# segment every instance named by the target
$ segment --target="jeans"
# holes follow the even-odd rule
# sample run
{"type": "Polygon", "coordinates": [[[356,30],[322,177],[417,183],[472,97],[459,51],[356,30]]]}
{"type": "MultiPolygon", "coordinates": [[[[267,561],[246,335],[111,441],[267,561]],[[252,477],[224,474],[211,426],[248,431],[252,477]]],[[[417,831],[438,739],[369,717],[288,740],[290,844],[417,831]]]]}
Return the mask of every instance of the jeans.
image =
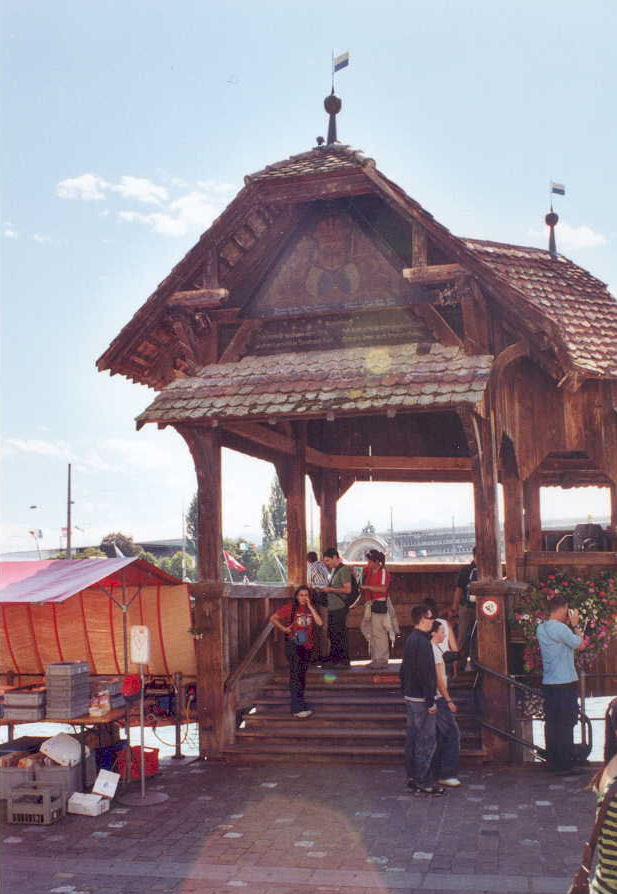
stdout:
{"type": "Polygon", "coordinates": [[[346,624],[348,608],[334,610],[328,609],[328,634],[330,641],[330,649],[329,660],[332,662],[349,662],[348,636],[346,624]]]}
{"type": "Polygon", "coordinates": [[[545,723],[545,743],[549,765],[555,769],[568,769],[573,765],[575,760],[573,734],[578,715],[578,682],[566,683],[568,684],[546,684],[542,686],[544,701],[545,723]]]}
{"type": "Polygon", "coordinates": [[[437,709],[436,719],[437,737],[437,747],[433,763],[433,768],[437,779],[446,779],[458,776],[460,751],[460,731],[454,715],[448,707],[445,699],[439,697],[436,701],[437,709]]]}
{"type": "Polygon", "coordinates": [[[304,694],[306,681],[306,674],[310,659],[310,652],[306,649],[293,643],[288,641],[285,645],[285,653],[289,664],[290,672],[289,686],[291,699],[291,713],[294,714],[307,709],[307,704],[304,698],[304,694]]]}
{"type": "Polygon", "coordinates": [[[406,700],[407,716],[405,751],[405,765],[408,780],[412,780],[418,785],[431,785],[434,780],[431,764],[436,750],[436,713],[429,714],[425,702],[411,702],[406,700]]]}

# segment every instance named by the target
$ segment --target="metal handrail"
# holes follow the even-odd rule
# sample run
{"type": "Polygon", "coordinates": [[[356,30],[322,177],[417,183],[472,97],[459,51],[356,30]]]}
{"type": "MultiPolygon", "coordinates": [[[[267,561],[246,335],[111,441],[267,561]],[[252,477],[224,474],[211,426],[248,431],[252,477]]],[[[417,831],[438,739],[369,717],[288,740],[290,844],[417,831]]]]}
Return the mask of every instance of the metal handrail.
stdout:
{"type": "MultiPolygon", "coordinates": [[[[514,691],[519,690],[535,698],[542,698],[542,691],[522,683],[511,677],[495,670],[481,663],[469,656],[469,661],[478,671],[473,687],[474,694],[478,691],[481,674],[489,674],[493,677],[505,683],[509,687],[510,705],[510,718],[513,723],[515,708],[514,697],[514,691]]],[[[486,728],[509,740],[527,748],[543,760],[547,761],[547,753],[545,749],[517,735],[511,730],[504,730],[489,723],[480,718],[481,725],[486,728]]],[[[579,705],[578,714],[578,719],[581,726],[581,741],[585,759],[590,755],[593,745],[593,733],[590,720],[579,705]]],[[[481,715],[481,709],[476,698],[476,704],[481,715]]]]}

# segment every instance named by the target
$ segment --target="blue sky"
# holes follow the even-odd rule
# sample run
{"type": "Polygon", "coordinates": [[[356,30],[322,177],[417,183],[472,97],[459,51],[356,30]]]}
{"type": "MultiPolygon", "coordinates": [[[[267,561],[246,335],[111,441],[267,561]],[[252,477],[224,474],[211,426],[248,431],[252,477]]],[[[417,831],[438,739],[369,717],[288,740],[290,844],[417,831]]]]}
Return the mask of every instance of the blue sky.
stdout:
{"type": "MultiPolygon", "coordinates": [[[[379,166],[456,234],[544,246],[549,180],[566,183],[566,198],[556,198],[558,248],[611,286],[617,288],[614,160],[617,155],[614,48],[617,10],[612,0],[498,3],[481,0],[307,4],[257,0],[227,3],[144,0],[68,1],[4,0],[2,11],[4,175],[2,207],[2,328],[3,434],[1,551],[31,547],[30,528],[44,529],[43,545],[56,546],[63,523],[67,461],[74,465],[74,520],[89,543],[116,528],[143,539],[178,535],[182,508],[195,488],[192,464],[180,438],[172,431],[134,430],[133,419],[152,398],[149,390],[95,371],[94,362],[118,331],[242,185],[243,175],[310,147],[327,128],[322,102],[329,89],[330,51],[351,51],[351,65],[338,76],[337,91],[343,100],[338,136],[375,158],[379,166]]],[[[387,528],[392,505],[397,527],[470,521],[472,505],[467,487],[425,489],[355,486],[340,504],[341,530],[357,527],[359,517],[387,528]]],[[[259,529],[259,509],[269,485],[270,467],[226,455],[224,524],[230,535],[259,529]]],[[[569,495],[584,512],[600,513],[606,504],[603,494],[569,495]]],[[[552,489],[544,494],[545,513],[560,516],[570,508],[552,489]]]]}

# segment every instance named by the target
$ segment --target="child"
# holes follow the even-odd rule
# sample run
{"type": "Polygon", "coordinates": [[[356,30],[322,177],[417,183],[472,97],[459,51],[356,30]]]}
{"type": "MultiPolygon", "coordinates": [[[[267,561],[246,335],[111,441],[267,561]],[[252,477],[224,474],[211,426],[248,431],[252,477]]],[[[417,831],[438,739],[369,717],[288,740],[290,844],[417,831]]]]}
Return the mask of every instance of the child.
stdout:
{"type": "Polygon", "coordinates": [[[307,670],[314,641],[314,633],[315,625],[321,627],[323,622],[316,609],[312,604],[309,589],[305,584],[296,589],[292,601],[284,605],[270,617],[271,623],[285,634],[285,652],[290,668],[291,713],[297,718],[307,718],[313,713],[308,707],[304,697],[307,670]]]}

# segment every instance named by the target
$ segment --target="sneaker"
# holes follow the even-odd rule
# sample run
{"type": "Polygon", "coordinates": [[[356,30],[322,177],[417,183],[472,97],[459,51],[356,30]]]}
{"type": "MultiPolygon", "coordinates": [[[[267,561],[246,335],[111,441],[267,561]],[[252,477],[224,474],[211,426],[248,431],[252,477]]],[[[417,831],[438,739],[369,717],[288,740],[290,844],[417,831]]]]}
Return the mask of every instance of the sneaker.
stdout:
{"type": "Polygon", "coordinates": [[[415,792],[417,787],[415,782],[413,779],[409,779],[406,783],[406,789],[412,792],[415,792]]]}
{"type": "Polygon", "coordinates": [[[310,717],[314,711],[306,709],[298,712],[295,712],[293,715],[294,717],[304,719],[310,717]]]}
{"type": "Polygon", "coordinates": [[[438,784],[444,786],[453,788],[458,787],[462,785],[461,781],[455,777],[450,777],[446,778],[437,780],[438,784]]]}
{"type": "Polygon", "coordinates": [[[445,789],[443,786],[435,785],[424,785],[416,784],[415,788],[417,793],[421,795],[434,796],[441,796],[445,794],[445,789]]]}

